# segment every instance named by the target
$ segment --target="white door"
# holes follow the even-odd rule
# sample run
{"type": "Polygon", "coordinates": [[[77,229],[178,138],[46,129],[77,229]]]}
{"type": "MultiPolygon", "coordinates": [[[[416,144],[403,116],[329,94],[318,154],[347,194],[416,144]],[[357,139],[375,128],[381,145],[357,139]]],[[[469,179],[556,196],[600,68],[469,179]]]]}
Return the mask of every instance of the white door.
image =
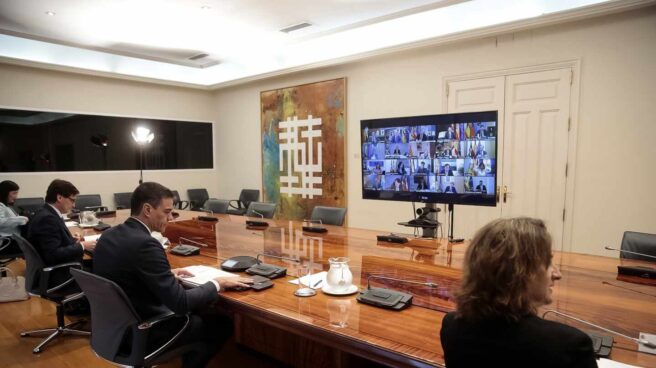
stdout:
{"type": "Polygon", "coordinates": [[[562,249],[566,185],[566,169],[568,153],[568,124],[570,116],[570,69],[555,70],[506,76],[505,89],[505,106],[503,160],[503,172],[501,184],[501,212],[504,217],[529,216],[543,219],[552,235],[554,249],[562,249]]]}
{"type": "MultiPolygon", "coordinates": [[[[451,113],[460,112],[485,111],[498,110],[498,155],[497,159],[498,171],[497,185],[500,185],[503,161],[499,158],[502,154],[503,140],[504,98],[505,76],[471,80],[450,82],[447,86],[447,112],[451,113]]],[[[498,204],[497,207],[456,206],[454,210],[454,237],[471,238],[478,229],[490,221],[501,216],[501,208],[498,204]]]]}

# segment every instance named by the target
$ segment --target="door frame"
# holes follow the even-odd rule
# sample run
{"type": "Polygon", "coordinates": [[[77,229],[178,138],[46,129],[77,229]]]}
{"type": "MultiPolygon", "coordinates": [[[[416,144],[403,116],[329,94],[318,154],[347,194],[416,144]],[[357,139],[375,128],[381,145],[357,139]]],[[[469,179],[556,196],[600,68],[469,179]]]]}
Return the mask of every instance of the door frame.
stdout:
{"type": "Polygon", "coordinates": [[[565,219],[563,227],[562,247],[561,251],[572,252],[572,240],[574,207],[575,177],[576,167],[580,92],[581,58],[534,65],[460,74],[454,75],[447,75],[442,78],[442,111],[448,112],[448,85],[452,82],[471,80],[484,78],[514,75],[568,68],[572,70],[571,78],[570,109],[570,123],[568,135],[567,170],[565,201],[565,219]]]}

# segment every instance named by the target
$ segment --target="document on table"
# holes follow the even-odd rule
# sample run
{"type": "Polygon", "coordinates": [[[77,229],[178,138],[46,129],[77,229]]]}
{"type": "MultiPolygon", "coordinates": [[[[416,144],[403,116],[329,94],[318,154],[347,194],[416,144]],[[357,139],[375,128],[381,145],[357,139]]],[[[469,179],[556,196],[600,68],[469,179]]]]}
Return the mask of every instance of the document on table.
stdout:
{"type": "Polygon", "coordinates": [[[640,368],[637,366],[631,365],[611,360],[609,359],[601,358],[597,360],[597,362],[598,368],[640,368]]]}
{"type": "MultiPolygon", "coordinates": [[[[327,273],[326,270],[318,273],[314,274],[307,275],[300,278],[303,285],[307,285],[313,289],[320,289],[325,285],[327,273]]],[[[288,281],[294,285],[299,283],[299,278],[288,281]]]]}
{"type": "Polygon", "coordinates": [[[232,273],[226,272],[217,268],[201,265],[196,265],[182,268],[188,271],[194,275],[193,277],[181,277],[180,279],[182,283],[193,287],[201,285],[209,281],[218,277],[239,277],[239,275],[232,273]]]}
{"type": "Polygon", "coordinates": [[[65,224],[67,228],[70,227],[74,227],[78,226],[78,222],[72,221],[65,221],[65,224]]]}
{"type": "Polygon", "coordinates": [[[100,237],[103,234],[98,234],[94,235],[84,235],[84,241],[97,241],[100,237]]]}

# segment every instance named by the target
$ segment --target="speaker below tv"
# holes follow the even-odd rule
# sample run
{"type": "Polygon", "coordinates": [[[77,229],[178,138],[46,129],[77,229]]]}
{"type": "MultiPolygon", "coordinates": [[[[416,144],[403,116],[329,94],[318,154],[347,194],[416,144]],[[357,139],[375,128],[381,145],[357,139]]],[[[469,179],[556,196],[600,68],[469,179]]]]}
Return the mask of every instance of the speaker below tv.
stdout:
{"type": "Polygon", "coordinates": [[[497,166],[497,134],[498,120],[496,111],[477,112],[431,115],[361,120],[362,163],[362,191],[364,199],[488,206],[496,206],[497,166]]]}

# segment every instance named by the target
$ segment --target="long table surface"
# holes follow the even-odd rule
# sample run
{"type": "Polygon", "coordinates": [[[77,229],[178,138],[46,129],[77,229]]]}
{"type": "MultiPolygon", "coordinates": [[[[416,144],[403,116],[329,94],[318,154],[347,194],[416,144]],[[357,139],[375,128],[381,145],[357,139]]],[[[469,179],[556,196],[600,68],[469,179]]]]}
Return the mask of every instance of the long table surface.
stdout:
{"type": "MultiPolygon", "coordinates": [[[[446,312],[454,309],[453,293],[458,287],[466,244],[451,244],[444,240],[411,238],[404,244],[378,242],[375,237],[382,232],[326,225],[327,234],[303,232],[301,222],[284,220],[265,220],[271,225],[265,228],[248,228],[242,216],[212,215],[220,220],[214,223],[195,220],[200,212],[176,211],[181,215],[168,225],[165,235],[176,244],[180,236],[209,245],[198,256],[184,257],[168,254],[172,268],[200,264],[215,266],[232,256],[267,254],[299,259],[317,272],[329,270],[329,257],[348,257],[354,284],[366,289],[368,275],[379,275],[402,279],[438,283],[437,288],[405,284],[395,281],[371,279],[371,286],[387,287],[412,293],[415,297],[412,306],[402,311],[390,311],[358,303],[354,296],[330,296],[319,291],[315,297],[301,298],[292,295],[297,286],[287,282],[296,277],[297,263],[268,257],[261,258],[264,262],[288,267],[288,276],[274,280],[274,287],[264,291],[222,292],[225,301],[272,323],[372,360],[396,366],[444,366],[444,355],[440,341],[441,321],[446,312]]],[[[625,282],[617,280],[617,265],[650,265],[645,262],[571,253],[555,252],[554,263],[559,266],[563,277],[554,288],[553,303],[542,310],[554,309],[634,337],[641,332],[656,333],[656,287],[625,282]]],[[[656,366],[656,356],[639,352],[635,343],[616,336],[610,359],[645,367],[656,366]]],[[[112,226],[122,222],[129,216],[128,210],[119,210],[115,217],[101,219],[112,226]]],[[[563,320],[551,314],[549,318],[592,332],[601,333],[571,320],[563,320]]],[[[84,234],[92,234],[93,230],[85,229],[84,234]]]]}

